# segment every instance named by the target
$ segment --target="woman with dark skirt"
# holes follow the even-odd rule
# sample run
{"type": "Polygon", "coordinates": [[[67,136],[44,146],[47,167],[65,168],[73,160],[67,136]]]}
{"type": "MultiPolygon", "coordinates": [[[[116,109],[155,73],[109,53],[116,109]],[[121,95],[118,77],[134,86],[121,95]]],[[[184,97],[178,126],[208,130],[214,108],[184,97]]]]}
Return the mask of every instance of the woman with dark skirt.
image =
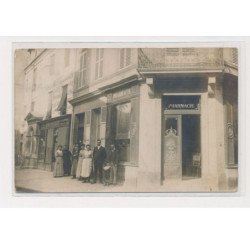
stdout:
{"type": "Polygon", "coordinates": [[[65,176],[69,176],[71,172],[72,156],[72,155],[67,146],[64,146],[63,153],[63,162],[64,174],[65,176]]]}
{"type": "Polygon", "coordinates": [[[73,160],[72,161],[72,166],[71,171],[72,179],[75,179],[76,177],[76,173],[78,161],[79,153],[79,149],[78,144],[75,144],[73,149],[72,156],[73,160]]]}

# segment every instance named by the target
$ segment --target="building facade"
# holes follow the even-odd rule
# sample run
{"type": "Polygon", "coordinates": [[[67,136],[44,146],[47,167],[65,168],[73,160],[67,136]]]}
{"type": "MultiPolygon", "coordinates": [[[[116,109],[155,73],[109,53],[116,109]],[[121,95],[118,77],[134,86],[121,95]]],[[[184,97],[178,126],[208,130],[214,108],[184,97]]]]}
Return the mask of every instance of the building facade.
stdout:
{"type": "MultiPolygon", "coordinates": [[[[48,108],[44,107],[43,114],[36,114],[35,109],[27,116],[28,130],[37,141],[32,152],[36,152],[36,162],[47,165],[50,170],[54,149],[57,144],[69,145],[71,150],[75,143],[88,142],[94,147],[97,139],[101,139],[103,146],[108,147],[113,142],[118,149],[120,161],[118,171],[119,181],[135,190],[146,190],[181,191],[231,191],[237,189],[238,169],[238,82],[237,49],[233,48],[91,48],[87,49],[70,49],[74,62],[69,71],[65,70],[65,53],[60,50],[44,50],[39,58],[44,58],[44,72],[39,74],[44,78],[40,84],[49,84],[43,89],[48,97],[48,108]],[[50,73],[51,67],[45,68],[50,58],[49,66],[55,64],[58,71],[53,78],[50,73]],[[61,112],[65,107],[65,102],[67,106],[66,112],[61,112]],[[55,58],[51,57],[54,52],[55,58]]],[[[38,73],[40,69],[35,65],[40,61],[36,58],[26,69],[26,75],[38,73]]],[[[27,102],[32,104],[33,97],[27,102]]],[[[27,138],[31,137],[28,131],[27,138]]]]}
{"type": "Polygon", "coordinates": [[[53,170],[53,163],[55,160],[54,153],[58,145],[69,146],[69,135],[71,119],[72,107],[68,103],[68,99],[71,98],[73,91],[73,81],[75,57],[75,51],[67,49],[30,49],[30,60],[28,65],[25,69],[25,95],[24,103],[26,127],[26,131],[24,137],[24,142],[23,155],[25,160],[24,165],[31,167],[53,170]]]}

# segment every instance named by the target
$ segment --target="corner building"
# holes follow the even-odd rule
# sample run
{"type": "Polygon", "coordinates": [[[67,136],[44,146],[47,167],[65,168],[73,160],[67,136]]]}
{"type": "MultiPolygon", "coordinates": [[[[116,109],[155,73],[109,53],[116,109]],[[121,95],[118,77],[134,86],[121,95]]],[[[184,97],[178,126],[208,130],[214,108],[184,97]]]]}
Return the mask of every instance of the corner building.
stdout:
{"type": "Polygon", "coordinates": [[[120,164],[118,170],[118,180],[133,191],[171,191],[175,192],[196,191],[237,191],[238,169],[238,83],[237,49],[233,48],[122,48],[113,49],[107,48],[96,49],[78,49],[76,53],[76,70],[74,74],[74,85],[72,97],[69,101],[73,107],[70,132],[70,145],[81,142],[89,142],[93,148],[98,138],[102,139],[102,144],[108,147],[111,142],[115,143],[119,151],[120,164]]]}

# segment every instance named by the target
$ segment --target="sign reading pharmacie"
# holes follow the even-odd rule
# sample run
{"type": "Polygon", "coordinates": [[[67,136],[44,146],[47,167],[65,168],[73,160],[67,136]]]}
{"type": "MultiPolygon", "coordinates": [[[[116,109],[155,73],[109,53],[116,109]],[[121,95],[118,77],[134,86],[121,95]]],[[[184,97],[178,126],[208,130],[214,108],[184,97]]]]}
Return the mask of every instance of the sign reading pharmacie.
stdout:
{"type": "Polygon", "coordinates": [[[179,110],[188,110],[199,111],[200,109],[200,96],[165,96],[163,100],[164,110],[164,111],[179,110]]]}

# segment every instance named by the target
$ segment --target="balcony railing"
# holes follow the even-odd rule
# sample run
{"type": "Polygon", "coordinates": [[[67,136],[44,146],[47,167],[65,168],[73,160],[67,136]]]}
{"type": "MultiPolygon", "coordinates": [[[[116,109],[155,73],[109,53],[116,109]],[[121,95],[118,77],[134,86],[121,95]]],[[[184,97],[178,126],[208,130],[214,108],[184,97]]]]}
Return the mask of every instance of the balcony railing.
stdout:
{"type": "Polygon", "coordinates": [[[140,71],[158,71],[182,69],[214,69],[223,67],[224,63],[223,58],[223,48],[143,48],[139,49],[138,56],[139,56],[138,61],[140,71]]]}

